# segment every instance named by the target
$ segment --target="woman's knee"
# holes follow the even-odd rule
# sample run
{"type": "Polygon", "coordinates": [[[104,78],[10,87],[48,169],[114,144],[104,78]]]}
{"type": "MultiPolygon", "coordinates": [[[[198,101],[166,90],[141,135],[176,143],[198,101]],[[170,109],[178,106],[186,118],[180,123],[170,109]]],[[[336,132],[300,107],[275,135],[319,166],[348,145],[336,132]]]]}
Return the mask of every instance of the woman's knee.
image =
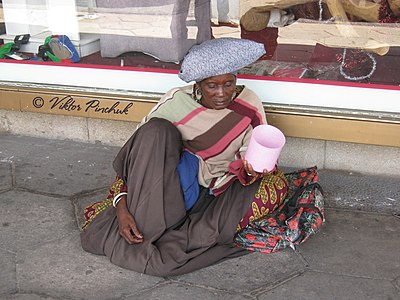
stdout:
{"type": "Polygon", "coordinates": [[[142,135],[145,140],[149,141],[152,139],[160,140],[158,139],[165,139],[170,142],[174,141],[180,145],[182,141],[181,135],[178,129],[169,121],[165,119],[157,118],[153,118],[146,123],[140,127],[136,133],[136,135],[142,135]]]}
{"type": "Polygon", "coordinates": [[[153,118],[139,128],[143,131],[160,132],[179,132],[173,124],[169,121],[165,119],[159,118],[153,118]]]}

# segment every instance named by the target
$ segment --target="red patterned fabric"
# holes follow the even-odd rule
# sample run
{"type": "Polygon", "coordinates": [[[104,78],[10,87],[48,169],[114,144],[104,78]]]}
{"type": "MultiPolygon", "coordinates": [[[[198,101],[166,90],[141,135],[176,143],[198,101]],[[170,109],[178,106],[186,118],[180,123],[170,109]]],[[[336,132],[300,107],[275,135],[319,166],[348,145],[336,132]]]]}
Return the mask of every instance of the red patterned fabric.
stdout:
{"type": "Polygon", "coordinates": [[[259,219],[271,213],[279,207],[284,200],[288,191],[288,183],[285,176],[281,170],[277,169],[271,174],[268,174],[263,177],[261,181],[258,189],[248,210],[246,214],[238,224],[238,230],[245,228],[249,223],[259,219]]]}
{"type": "Polygon", "coordinates": [[[83,225],[82,224],[82,229],[85,229],[96,216],[107,208],[112,205],[113,200],[116,195],[123,192],[127,192],[127,188],[125,184],[122,179],[118,176],[116,176],[116,178],[109,190],[107,198],[104,200],[96,202],[88,206],[84,209],[84,217],[85,221],[83,225]]]}
{"type": "Polygon", "coordinates": [[[275,252],[290,247],[295,250],[296,246],[304,242],[312,235],[316,234],[320,229],[325,220],[324,207],[324,199],[322,189],[318,183],[317,167],[313,167],[295,172],[286,174],[289,186],[289,190],[285,200],[281,206],[273,213],[265,217],[249,223],[247,227],[237,232],[234,239],[237,246],[253,251],[268,253],[275,252]]]}
{"type": "Polygon", "coordinates": [[[382,0],[380,1],[379,14],[379,22],[382,23],[399,23],[400,21],[400,17],[395,15],[391,9],[389,4],[387,0],[382,0]]]}

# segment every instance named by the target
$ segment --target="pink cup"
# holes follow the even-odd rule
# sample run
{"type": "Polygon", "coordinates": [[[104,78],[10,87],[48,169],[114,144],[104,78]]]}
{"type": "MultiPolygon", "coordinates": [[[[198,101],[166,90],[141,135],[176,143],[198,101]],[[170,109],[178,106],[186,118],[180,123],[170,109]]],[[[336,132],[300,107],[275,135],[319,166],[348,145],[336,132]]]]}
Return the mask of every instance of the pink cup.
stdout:
{"type": "Polygon", "coordinates": [[[285,144],[286,139],[283,133],[277,128],[273,126],[269,125],[259,125],[253,129],[252,135],[249,143],[248,148],[244,156],[246,160],[250,163],[255,171],[260,173],[264,170],[272,171],[274,169],[282,149],[285,144]]]}

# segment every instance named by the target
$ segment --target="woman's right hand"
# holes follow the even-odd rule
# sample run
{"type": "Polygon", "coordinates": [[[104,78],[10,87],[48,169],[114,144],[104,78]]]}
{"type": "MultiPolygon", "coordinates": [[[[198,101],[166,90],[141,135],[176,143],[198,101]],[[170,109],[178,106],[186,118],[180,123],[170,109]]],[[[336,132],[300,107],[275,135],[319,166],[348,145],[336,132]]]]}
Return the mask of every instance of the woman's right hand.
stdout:
{"type": "Polygon", "coordinates": [[[246,159],[242,158],[244,168],[248,176],[253,176],[253,177],[257,176],[256,170],[255,172],[252,166],[246,159]]]}
{"type": "Polygon", "coordinates": [[[121,199],[116,206],[116,213],[117,217],[119,234],[130,244],[135,244],[143,242],[143,235],[139,231],[137,227],[136,223],[132,215],[127,208],[126,196],[124,195],[121,199]]]}

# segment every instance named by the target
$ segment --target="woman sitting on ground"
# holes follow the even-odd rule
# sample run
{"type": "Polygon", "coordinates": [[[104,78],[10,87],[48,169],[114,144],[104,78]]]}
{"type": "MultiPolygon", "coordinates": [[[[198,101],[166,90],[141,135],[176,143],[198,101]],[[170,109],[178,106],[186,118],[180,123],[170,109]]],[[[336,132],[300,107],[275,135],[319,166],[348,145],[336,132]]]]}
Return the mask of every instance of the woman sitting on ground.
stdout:
{"type": "Polygon", "coordinates": [[[287,191],[287,182],[282,172],[275,170],[268,185],[269,200],[262,202],[256,194],[263,174],[255,172],[250,164],[242,158],[247,148],[253,127],[267,122],[262,103],[255,93],[243,86],[236,86],[236,71],[257,60],[265,52],[264,45],[247,40],[225,38],[208,41],[192,48],[184,59],[179,77],[186,82],[196,81],[195,85],[171,89],[166,93],[119,152],[113,164],[117,177],[107,200],[89,206],[85,211],[86,222],[81,233],[81,239],[84,250],[96,254],[108,256],[113,263],[122,267],[151,275],[164,276],[183,274],[248,252],[232,244],[235,233],[250,222],[276,209],[283,200],[287,191]]]}

